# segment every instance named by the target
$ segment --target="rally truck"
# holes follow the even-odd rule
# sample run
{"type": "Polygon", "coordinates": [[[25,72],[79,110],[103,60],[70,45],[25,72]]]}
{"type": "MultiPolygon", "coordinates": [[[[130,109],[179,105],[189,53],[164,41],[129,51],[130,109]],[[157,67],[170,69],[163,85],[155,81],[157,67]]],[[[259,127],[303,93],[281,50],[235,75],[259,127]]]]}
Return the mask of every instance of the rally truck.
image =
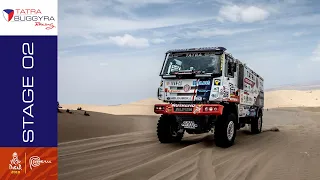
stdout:
{"type": "Polygon", "coordinates": [[[154,112],[161,115],[157,127],[157,134],[158,138],[161,143],[169,143],[181,141],[185,131],[189,134],[197,134],[213,132],[216,145],[220,147],[229,147],[233,145],[236,137],[236,131],[244,127],[248,124],[253,135],[261,132],[264,102],[264,95],[263,78],[255,72],[244,63],[233,57],[231,53],[228,53],[224,47],[205,47],[203,48],[177,49],[167,51],[165,57],[160,74],[161,79],[160,86],[157,93],[158,99],[163,101],[163,103],[154,105],[154,112]]]}

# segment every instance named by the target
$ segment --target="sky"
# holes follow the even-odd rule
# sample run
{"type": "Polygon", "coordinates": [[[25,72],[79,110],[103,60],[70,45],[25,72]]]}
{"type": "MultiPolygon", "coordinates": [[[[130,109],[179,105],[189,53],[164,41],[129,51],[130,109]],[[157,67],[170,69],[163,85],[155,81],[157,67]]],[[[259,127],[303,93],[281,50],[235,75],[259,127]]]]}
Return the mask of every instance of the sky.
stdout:
{"type": "Polygon", "coordinates": [[[165,52],[170,49],[185,48],[223,46],[236,58],[245,63],[265,79],[265,88],[271,88],[287,84],[294,84],[316,82],[320,82],[319,74],[320,58],[320,1],[314,0],[165,0],[71,0],[65,1],[59,0],[59,30],[58,89],[58,95],[60,104],[85,104],[108,105],[127,103],[147,98],[156,98],[156,94],[160,81],[159,73],[164,59],[165,52]]]}

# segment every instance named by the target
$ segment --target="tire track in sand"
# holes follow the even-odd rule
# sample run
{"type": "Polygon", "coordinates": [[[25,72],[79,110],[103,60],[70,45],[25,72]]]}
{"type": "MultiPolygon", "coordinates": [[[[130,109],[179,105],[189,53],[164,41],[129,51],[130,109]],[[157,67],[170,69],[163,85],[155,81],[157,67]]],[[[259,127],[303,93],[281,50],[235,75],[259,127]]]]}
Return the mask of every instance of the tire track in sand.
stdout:
{"type": "Polygon", "coordinates": [[[62,144],[59,148],[59,178],[66,179],[92,179],[102,177],[107,177],[112,174],[118,173],[152,160],[160,156],[185,147],[198,142],[204,137],[202,136],[197,136],[187,137],[183,143],[179,144],[160,144],[156,138],[147,133],[129,133],[125,135],[115,135],[111,137],[99,137],[99,142],[92,138],[90,140],[76,141],[69,143],[60,143],[62,144]]]}

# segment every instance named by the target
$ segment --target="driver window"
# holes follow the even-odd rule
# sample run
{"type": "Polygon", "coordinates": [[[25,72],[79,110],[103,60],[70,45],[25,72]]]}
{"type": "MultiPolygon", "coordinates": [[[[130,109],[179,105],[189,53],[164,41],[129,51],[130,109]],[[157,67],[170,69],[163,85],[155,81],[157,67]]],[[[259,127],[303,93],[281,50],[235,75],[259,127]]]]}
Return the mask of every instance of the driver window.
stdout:
{"type": "Polygon", "coordinates": [[[233,72],[234,66],[233,68],[234,63],[230,62],[228,62],[228,77],[234,78],[234,70],[233,72]]]}
{"type": "Polygon", "coordinates": [[[226,70],[226,76],[232,78],[234,78],[234,69],[237,67],[234,67],[235,63],[233,62],[232,58],[231,58],[228,56],[226,56],[226,64],[227,62],[226,67],[227,65],[226,70]]]}

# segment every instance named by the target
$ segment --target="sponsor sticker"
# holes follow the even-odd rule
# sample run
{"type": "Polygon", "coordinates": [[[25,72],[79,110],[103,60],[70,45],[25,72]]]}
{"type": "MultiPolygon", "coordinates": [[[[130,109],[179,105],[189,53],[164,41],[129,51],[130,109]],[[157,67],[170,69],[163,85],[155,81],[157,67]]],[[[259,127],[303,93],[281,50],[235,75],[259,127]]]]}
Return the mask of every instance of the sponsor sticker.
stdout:
{"type": "Polygon", "coordinates": [[[174,111],[177,112],[192,112],[193,110],[193,108],[191,107],[174,107],[174,111]]]}
{"type": "Polygon", "coordinates": [[[210,85],[211,84],[210,80],[206,80],[208,81],[200,81],[199,80],[198,85],[210,85]]]}
{"type": "Polygon", "coordinates": [[[200,113],[202,106],[203,105],[196,105],[194,110],[193,113],[194,114],[200,113]]]}
{"type": "Polygon", "coordinates": [[[178,90],[169,90],[166,92],[171,93],[178,93],[182,91],[178,90]]]}
{"type": "Polygon", "coordinates": [[[229,92],[227,91],[225,91],[223,95],[223,97],[229,97],[229,92]]]}
{"type": "Polygon", "coordinates": [[[173,107],[193,107],[191,108],[195,107],[195,104],[172,104],[173,107]]]}
{"type": "Polygon", "coordinates": [[[214,79],[214,85],[221,85],[221,80],[219,79],[214,79]]]}
{"type": "Polygon", "coordinates": [[[178,96],[174,96],[172,97],[167,97],[168,101],[170,99],[173,100],[191,100],[191,97],[184,97],[178,96]],[[169,99],[168,99],[168,98],[169,98],[169,99]]]}
{"type": "Polygon", "coordinates": [[[254,87],[255,83],[251,80],[247,78],[245,78],[244,81],[245,83],[250,85],[252,89],[254,87]]]}
{"type": "Polygon", "coordinates": [[[211,95],[212,98],[217,98],[218,96],[218,94],[214,93],[212,94],[211,95]]]}
{"type": "Polygon", "coordinates": [[[235,88],[230,88],[230,95],[235,95],[236,93],[236,92],[235,88]]]}
{"type": "Polygon", "coordinates": [[[193,86],[197,86],[197,81],[193,81],[192,84],[193,86]]]}
{"type": "Polygon", "coordinates": [[[197,91],[197,92],[202,93],[210,92],[210,90],[200,89],[198,90],[197,91]]]}
{"type": "Polygon", "coordinates": [[[188,92],[191,88],[191,86],[187,84],[183,87],[183,88],[185,92],[188,92]]]}
{"type": "Polygon", "coordinates": [[[179,81],[168,81],[167,84],[169,86],[182,86],[182,82],[183,83],[180,79],[179,81]]]}
{"type": "Polygon", "coordinates": [[[233,102],[238,102],[240,100],[238,98],[234,97],[230,97],[229,100],[233,102]]]}

